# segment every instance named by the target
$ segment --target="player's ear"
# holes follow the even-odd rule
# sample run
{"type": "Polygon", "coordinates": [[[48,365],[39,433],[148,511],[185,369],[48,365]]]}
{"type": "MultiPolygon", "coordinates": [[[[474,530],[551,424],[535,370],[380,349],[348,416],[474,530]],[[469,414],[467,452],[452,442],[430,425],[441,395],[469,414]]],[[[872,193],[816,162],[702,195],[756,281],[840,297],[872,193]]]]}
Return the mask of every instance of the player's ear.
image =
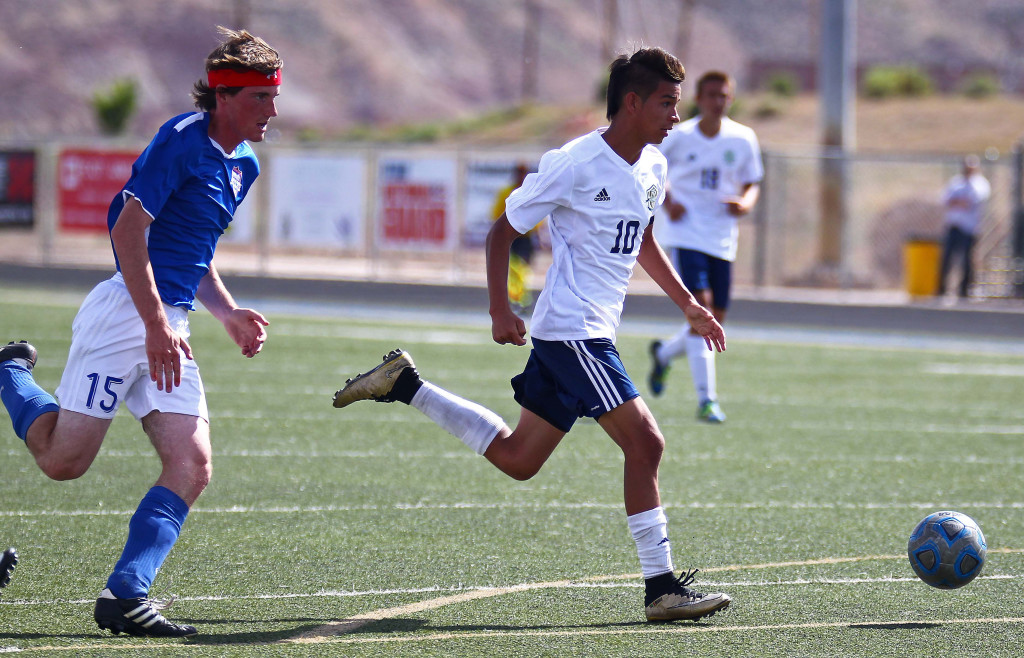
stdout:
{"type": "Polygon", "coordinates": [[[633,114],[636,114],[644,102],[637,93],[632,91],[626,93],[623,99],[623,107],[633,114]]]}

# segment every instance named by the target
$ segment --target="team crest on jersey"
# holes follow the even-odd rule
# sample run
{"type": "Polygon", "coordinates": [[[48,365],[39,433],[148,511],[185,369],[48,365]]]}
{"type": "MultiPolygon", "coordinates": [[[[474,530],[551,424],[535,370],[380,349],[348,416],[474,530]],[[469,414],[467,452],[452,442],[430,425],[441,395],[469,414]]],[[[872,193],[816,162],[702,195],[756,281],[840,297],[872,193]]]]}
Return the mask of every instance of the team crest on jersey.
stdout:
{"type": "Polygon", "coordinates": [[[653,211],[657,202],[659,195],[659,191],[657,185],[652,185],[647,190],[645,204],[649,211],[653,211]]]}
{"type": "Polygon", "coordinates": [[[732,165],[735,161],[736,157],[734,151],[730,149],[725,151],[724,155],[724,159],[726,163],[732,165]]]}
{"type": "Polygon", "coordinates": [[[230,184],[236,198],[237,198],[241,191],[242,187],[242,170],[237,166],[232,169],[230,184]]]}

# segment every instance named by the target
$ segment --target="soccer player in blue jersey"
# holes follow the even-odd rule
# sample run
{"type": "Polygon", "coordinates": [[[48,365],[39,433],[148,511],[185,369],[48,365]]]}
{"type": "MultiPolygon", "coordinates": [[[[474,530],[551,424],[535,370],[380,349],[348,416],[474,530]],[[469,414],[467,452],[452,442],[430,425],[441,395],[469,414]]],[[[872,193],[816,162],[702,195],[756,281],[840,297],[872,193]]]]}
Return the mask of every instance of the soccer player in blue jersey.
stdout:
{"type": "Polygon", "coordinates": [[[336,408],[364,399],[411,404],[514,479],[526,480],[537,473],[579,417],[593,417],[623,451],[626,522],[634,539],[645,582],[645,614],[648,620],[700,619],[728,606],[731,598],[723,593],[700,593],[690,588],[695,570],[676,577],[658,485],[658,470],[665,442],[655,420],[625,370],[614,344],[627,285],[638,262],[681,309],[689,323],[706,341],[707,349],[725,349],[725,331],[683,284],[652,235],[653,215],[665,196],[667,161],[652,144],[660,143],[679,120],[676,110],[684,69],[677,59],[659,48],[649,48],[613,61],[607,93],[609,124],[544,155],[539,166],[507,200],[505,213],[494,223],[487,240],[487,276],[493,339],[500,344],[526,345],[526,326],[511,308],[506,290],[511,243],[548,215],[553,262],[537,302],[531,326],[533,348],[523,372],[512,379],[513,393],[522,410],[514,431],[496,413],[420,379],[409,354],[394,350],[378,368],[351,380],[334,398],[336,408]]]}
{"type": "Polygon", "coordinates": [[[197,298],[219,320],[246,358],[259,354],[266,339],[266,318],[254,310],[238,306],[224,285],[213,262],[215,247],[260,170],[248,141],[262,141],[270,118],[275,117],[282,62],[278,52],[249,32],[220,29],[225,40],[206,59],[207,78],[196,83],[191,95],[199,111],[178,116],[164,124],[133,166],[130,179],[110,205],[108,223],[117,271],[113,277],[97,285],[85,299],[74,321],[70,354],[55,397],[35,384],[31,372],[37,360],[36,348],[24,341],[0,347],[0,396],[19,435],[44,473],[57,481],[81,477],[93,462],[121,403],[138,419],[161,460],[162,472],[131,518],[125,547],[95,606],[94,617],[100,628],[153,638],[195,635],[196,628],[167,621],[147,594],[156,573],[176,541],[191,506],[209,483],[212,470],[208,412],[204,389],[190,344],[188,316],[197,298]]]}

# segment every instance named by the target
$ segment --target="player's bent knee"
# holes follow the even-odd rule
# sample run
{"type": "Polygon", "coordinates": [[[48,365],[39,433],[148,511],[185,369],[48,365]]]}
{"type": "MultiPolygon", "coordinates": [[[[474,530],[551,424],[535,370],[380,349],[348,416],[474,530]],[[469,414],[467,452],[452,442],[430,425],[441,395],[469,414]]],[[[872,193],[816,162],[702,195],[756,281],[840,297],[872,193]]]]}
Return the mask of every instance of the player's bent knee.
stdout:
{"type": "Polygon", "coordinates": [[[194,473],[193,480],[194,486],[197,490],[196,493],[197,497],[209,484],[212,478],[212,466],[208,464],[206,468],[197,469],[194,473]]]}
{"type": "Polygon", "coordinates": [[[37,458],[37,464],[44,474],[49,478],[56,481],[65,481],[77,479],[84,475],[91,464],[91,462],[84,463],[80,461],[60,460],[56,460],[44,457],[37,458]]]}
{"type": "Polygon", "coordinates": [[[212,479],[212,462],[208,459],[195,461],[190,464],[191,467],[187,476],[193,487],[197,497],[208,485],[212,479]]]}
{"type": "Polygon", "coordinates": [[[530,479],[539,472],[545,460],[521,450],[508,451],[504,450],[489,450],[485,454],[486,458],[504,474],[518,481],[525,481],[530,479]]]}
{"type": "Polygon", "coordinates": [[[518,464],[501,469],[509,476],[518,481],[526,481],[532,478],[540,471],[541,465],[525,464],[518,464]]]}

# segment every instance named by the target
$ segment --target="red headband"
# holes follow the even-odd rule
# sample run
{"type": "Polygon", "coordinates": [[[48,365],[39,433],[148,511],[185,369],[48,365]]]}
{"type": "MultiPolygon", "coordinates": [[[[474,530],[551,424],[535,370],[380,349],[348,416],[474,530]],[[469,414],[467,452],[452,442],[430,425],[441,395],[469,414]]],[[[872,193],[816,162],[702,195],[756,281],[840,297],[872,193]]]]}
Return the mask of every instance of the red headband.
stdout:
{"type": "Polygon", "coordinates": [[[277,69],[271,74],[260,73],[254,70],[237,71],[230,69],[216,69],[208,72],[208,85],[213,89],[220,85],[231,87],[274,86],[281,86],[281,69],[277,69]]]}

